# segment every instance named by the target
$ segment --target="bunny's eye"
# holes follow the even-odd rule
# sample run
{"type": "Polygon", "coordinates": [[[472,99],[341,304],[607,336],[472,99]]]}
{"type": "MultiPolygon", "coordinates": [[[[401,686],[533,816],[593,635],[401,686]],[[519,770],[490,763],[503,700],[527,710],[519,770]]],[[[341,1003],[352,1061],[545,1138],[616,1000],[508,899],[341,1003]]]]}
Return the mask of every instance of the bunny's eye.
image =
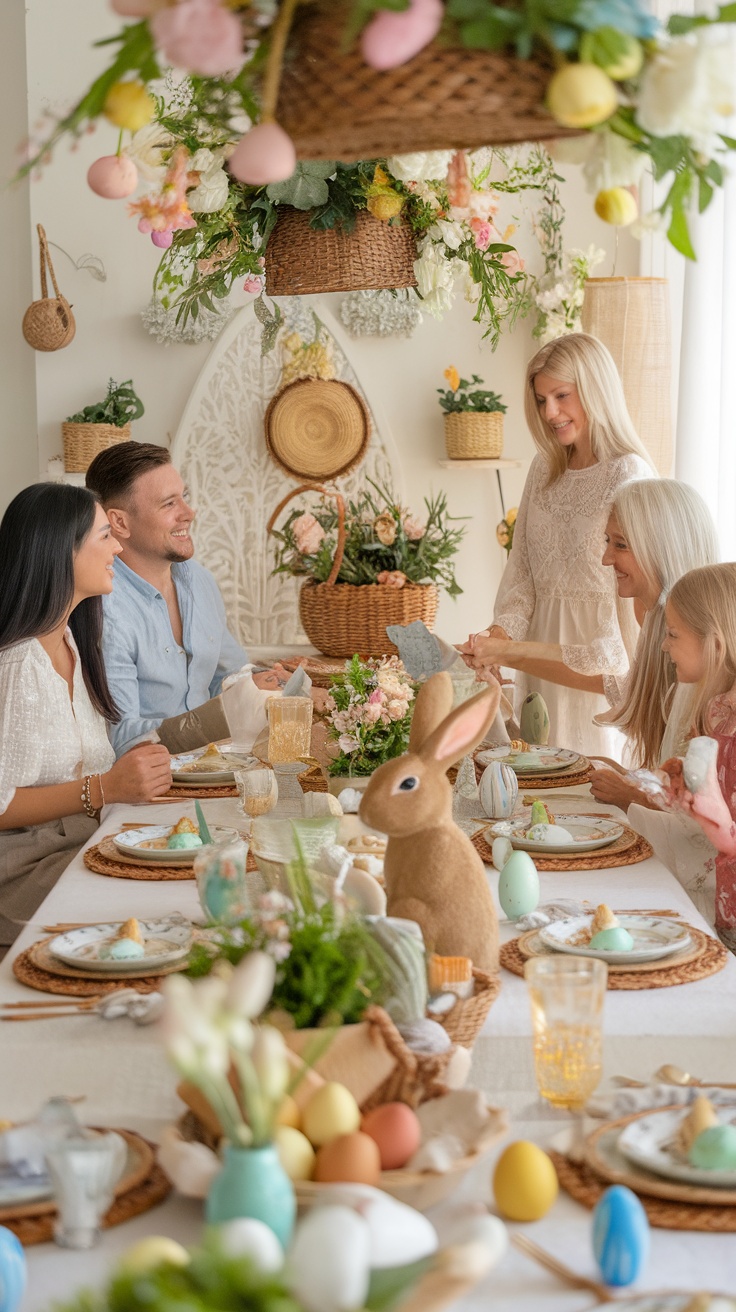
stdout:
{"type": "Polygon", "coordinates": [[[399,791],[412,791],[419,786],[419,780],[414,776],[408,776],[402,780],[402,781],[399,785],[399,791]]]}

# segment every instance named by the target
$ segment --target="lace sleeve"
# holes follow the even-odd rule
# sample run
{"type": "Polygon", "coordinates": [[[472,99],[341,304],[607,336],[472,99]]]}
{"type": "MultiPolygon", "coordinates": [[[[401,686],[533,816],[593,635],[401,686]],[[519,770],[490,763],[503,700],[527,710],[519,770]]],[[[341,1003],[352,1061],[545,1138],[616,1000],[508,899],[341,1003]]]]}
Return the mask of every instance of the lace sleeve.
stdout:
{"type": "Polygon", "coordinates": [[[31,660],[23,658],[19,651],[11,649],[0,656],[0,741],[3,745],[0,754],[0,813],[5,812],[10,804],[17,788],[30,786],[36,783],[43,765],[45,728],[47,721],[48,702],[39,670],[31,660]]]}
{"type": "Polygon", "coordinates": [[[536,592],[527,549],[527,522],[529,502],[534,493],[541,457],[536,457],[532,464],[524,487],[514,530],[513,545],[497,593],[492,624],[501,626],[512,640],[522,641],[526,636],[535,607],[536,592]]]}

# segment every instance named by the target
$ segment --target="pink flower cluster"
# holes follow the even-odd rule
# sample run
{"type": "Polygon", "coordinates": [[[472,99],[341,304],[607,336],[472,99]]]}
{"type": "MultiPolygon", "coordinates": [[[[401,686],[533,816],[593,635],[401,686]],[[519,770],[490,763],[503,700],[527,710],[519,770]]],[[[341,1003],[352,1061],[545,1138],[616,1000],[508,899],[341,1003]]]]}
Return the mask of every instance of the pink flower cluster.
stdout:
{"type": "Polygon", "coordinates": [[[300,554],[311,555],[316,553],[325,536],[325,531],[314,516],[310,512],[305,512],[296,518],[292,524],[292,531],[294,536],[296,547],[300,554]]]}
{"type": "Polygon", "coordinates": [[[401,662],[394,656],[379,663],[376,668],[377,687],[372,690],[367,698],[356,690],[352,690],[351,701],[345,709],[339,710],[332,694],[326,698],[325,706],[328,720],[338,735],[338,744],[342,752],[350,754],[361,747],[365,750],[372,730],[404,719],[414,698],[414,690],[401,662]]]}
{"type": "Polygon", "coordinates": [[[244,58],[242,28],[237,16],[216,0],[180,0],[174,5],[161,9],[152,16],[150,23],[155,41],[169,64],[204,77],[217,77],[240,68],[244,58]]]}
{"type": "Polygon", "coordinates": [[[192,228],[197,226],[186,201],[186,190],[197,183],[199,175],[188,172],[189,155],[185,147],[179,146],[173,154],[159,195],[148,195],[130,204],[129,211],[132,215],[139,214],[138,230],[143,233],[150,233],[154,245],[164,249],[172,246],[174,230],[192,228]]]}

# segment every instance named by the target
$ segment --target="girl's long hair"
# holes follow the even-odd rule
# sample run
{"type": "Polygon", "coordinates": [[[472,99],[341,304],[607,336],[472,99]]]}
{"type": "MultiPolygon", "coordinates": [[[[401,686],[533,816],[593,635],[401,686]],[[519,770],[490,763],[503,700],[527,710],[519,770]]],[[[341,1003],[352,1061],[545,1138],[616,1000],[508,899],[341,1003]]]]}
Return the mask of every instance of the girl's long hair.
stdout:
{"type": "Polygon", "coordinates": [[[662,649],[665,632],[665,603],[670,592],[688,571],[704,572],[698,567],[715,565],[719,554],[717,534],[710,512],[700,495],[687,484],[667,479],[646,479],[625,484],[619,491],[612,505],[612,516],[616,519],[622,535],[658,600],[645,615],[625,697],[607,722],[613,721],[626,733],[632,744],[637,763],[653,769],[659,762],[661,745],[676,681],[674,667],[662,649]]]}
{"type": "MultiPolygon", "coordinates": [[[[43,636],[59,625],[68,613],[74,599],[74,557],[93,527],[98,499],[86,489],[56,483],[39,483],[27,487],[12,500],[0,523],[0,652],[26,640],[43,636]]],[[[93,705],[108,722],[118,722],[119,713],[109,689],[101,649],[102,621],[102,602],[100,596],[85,598],[71,612],[69,624],[79,651],[83,677],[93,705]]]]}
{"type": "Polygon", "coordinates": [[[535,378],[538,373],[545,373],[560,381],[574,384],[588,422],[592,452],[598,461],[604,461],[626,454],[636,454],[648,463],[656,476],[651,460],[635,429],[628,410],[621,380],[610,352],[597,338],[581,333],[573,333],[558,338],[544,346],[536,353],[527,366],[524,401],[526,418],[535,445],[547,464],[549,471],[548,485],[554,483],[567,469],[568,455],[542,416],[536,399],[535,378]]]}
{"type": "Polygon", "coordinates": [[[686,627],[691,630],[703,641],[706,673],[695,687],[692,714],[695,733],[699,735],[708,734],[707,713],[708,704],[715,696],[730,689],[736,681],[736,563],[730,562],[692,570],[681,578],[672,589],[669,599],[673,608],[686,627]]]}

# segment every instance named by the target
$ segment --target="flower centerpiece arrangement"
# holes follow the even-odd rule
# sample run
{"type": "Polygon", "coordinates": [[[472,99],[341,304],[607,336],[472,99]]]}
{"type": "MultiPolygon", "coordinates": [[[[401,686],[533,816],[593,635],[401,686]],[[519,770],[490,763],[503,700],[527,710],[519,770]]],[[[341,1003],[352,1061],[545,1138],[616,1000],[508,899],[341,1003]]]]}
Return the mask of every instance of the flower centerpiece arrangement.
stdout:
{"type": "Polygon", "coordinates": [[[466,529],[457,518],[449,515],[444,492],[425,500],[426,518],[422,521],[401,505],[391,490],[370,480],[347,504],[339,493],[323,494],[312,511],[295,507],[280,530],[270,526],[277,542],[275,572],[307,578],[300,592],[300,615],[304,629],[313,644],[326,655],[350,659],[355,652],[376,657],[397,652],[386,636],[386,626],[421,619],[431,628],[437,609],[439,584],[453,597],[462,592],[456,580],[453,560],[466,529]]]}
{"type": "Polygon", "coordinates": [[[397,656],[364,662],[356,654],[347,665],[345,673],[332,679],[325,706],[329,740],[337,745],[338,753],[330,762],[329,773],[335,776],[368,776],[383,762],[403,754],[407,750],[415,692],[414,685],[397,656]]]}
{"type": "Polygon", "coordinates": [[[443,373],[449,385],[447,389],[438,388],[439,402],[445,418],[445,441],[448,459],[499,459],[503,449],[503,415],[507,408],[497,393],[482,389],[483,380],[473,373],[470,381],[461,378],[455,366],[451,366],[443,373]]]}
{"type": "Polygon", "coordinates": [[[496,531],[496,537],[498,542],[504,549],[508,555],[512,549],[513,543],[514,530],[518,514],[518,507],[513,507],[506,511],[502,519],[497,526],[496,531]]]}
{"type": "Polygon", "coordinates": [[[87,406],[69,417],[62,425],[65,468],[67,472],[85,472],[94,457],[101,451],[118,442],[131,440],[131,422],[141,417],[144,412],[144,406],[134,390],[131,379],[119,384],[110,378],[105,399],[87,406]]]}

